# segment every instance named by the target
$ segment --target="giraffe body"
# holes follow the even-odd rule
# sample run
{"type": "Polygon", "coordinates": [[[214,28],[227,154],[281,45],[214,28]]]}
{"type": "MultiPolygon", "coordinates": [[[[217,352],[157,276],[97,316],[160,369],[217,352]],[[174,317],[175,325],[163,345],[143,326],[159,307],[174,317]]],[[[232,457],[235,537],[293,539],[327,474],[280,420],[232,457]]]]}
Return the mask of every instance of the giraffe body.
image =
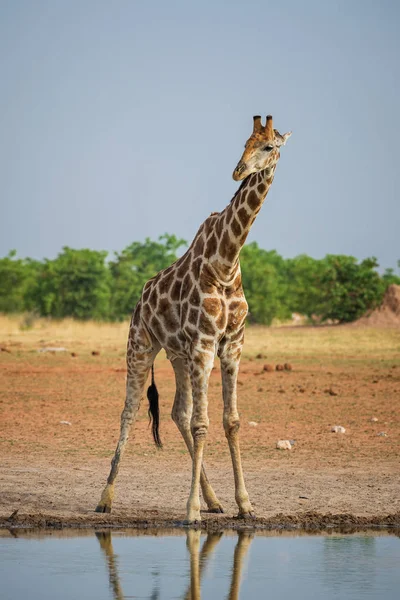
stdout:
{"type": "Polygon", "coordinates": [[[176,393],[171,415],[184,439],[192,458],[192,483],[187,508],[187,522],[200,521],[199,485],[210,512],[222,512],[222,508],[207,478],[203,465],[203,449],[208,428],[207,391],[209,378],[216,356],[220,357],[224,400],[223,423],[231,454],[235,481],[235,496],[241,517],[254,516],[243,479],[238,438],[239,422],[236,393],[237,377],[244,336],[244,324],[248,309],[241,282],[239,252],[260,209],[273,179],[275,168],[279,158],[279,148],[287,139],[272,128],[272,118],[267,118],[267,126],[262,128],[259,117],[254,117],[254,131],[246,144],[245,151],[232,177],[243,182],[229,205],[221,213],[212,213],[201,226],[187,252],[171,266],[163,270],[146,283],[131,320],[127,348],[127,389],[125,406],[121,416],[121,432],[107,484],[96,511],[110,513],[119,462],[129,435],[129,430],[139,407],[148,373],[158,352],[164,348],[173,366],[176,379],[176,393]]]}

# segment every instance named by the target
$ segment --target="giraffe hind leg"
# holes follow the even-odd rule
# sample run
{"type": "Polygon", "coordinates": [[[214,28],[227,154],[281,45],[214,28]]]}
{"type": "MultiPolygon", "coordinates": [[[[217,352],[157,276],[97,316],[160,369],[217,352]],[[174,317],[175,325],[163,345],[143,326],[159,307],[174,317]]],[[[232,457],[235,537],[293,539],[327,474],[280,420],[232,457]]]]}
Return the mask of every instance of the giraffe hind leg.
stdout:
{"type": "Polygon", "coordinates": [[[149,373],[150,368],[159,349],[152,352],[133,352],[128,361],[128,369],[126,387],[126,398],[124,408],[121,415],[120,436],[114,456],[112,460],[110,473],[95,512],[106,513],[110,513],[114,497],[114,488],[120,462],[128,439],[131,426],[134,422],[138,411],[143,394],[145,383],[149,373]]]}

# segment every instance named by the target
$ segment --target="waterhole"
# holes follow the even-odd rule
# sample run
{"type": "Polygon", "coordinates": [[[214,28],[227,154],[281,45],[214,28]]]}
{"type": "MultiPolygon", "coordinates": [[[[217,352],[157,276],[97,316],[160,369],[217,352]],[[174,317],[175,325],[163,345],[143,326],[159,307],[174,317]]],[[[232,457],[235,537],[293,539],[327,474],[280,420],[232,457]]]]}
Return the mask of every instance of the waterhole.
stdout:
{"type": "Polygon", "coordinates": [[[42,533],[15,530],[0,532],[0,597],[4,600],[103,600],[143,599],[156,600],[183,598],[192,600],[253,599],[355,599],[383,598],[387,600],[400,598],[400,541],[398,533],[372,532],[345,534],[334,532],[319,534],[278,532],[258,533],[243,531],[236,533],[206,533],[192,530],[185,532],[91,531],[42,533]]]}

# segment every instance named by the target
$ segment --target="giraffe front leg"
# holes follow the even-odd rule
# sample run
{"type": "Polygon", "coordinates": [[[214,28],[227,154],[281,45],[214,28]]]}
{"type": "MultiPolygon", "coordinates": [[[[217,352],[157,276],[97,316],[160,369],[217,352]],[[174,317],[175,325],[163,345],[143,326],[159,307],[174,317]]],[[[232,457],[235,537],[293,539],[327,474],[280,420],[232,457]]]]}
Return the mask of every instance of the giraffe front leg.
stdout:
{"type": "Polygon", "coordinates": [[[114,496],[114,487],[119,468],[119,464],[123,454],[129,437],[129,433],[131,426],[135,420],[143,394],[144,387],[150,368],[156,354],[142,353],[133,353],[128,363],[128,369],[126,387],[126,398],[124,408],[121,415],[120,436],[114,456],[111,463],[111,468],[106,485],[102,493],[101,498],[94,512],[106,513],[110,513],[114,496]]]}
{"type": "MultiPolygon", "coordinates": [[[[190,424],[192,413],[192,395],[189,370],[182,359],[177,359],[171,362],[174,369],[176,381],[176,392],[172,411],[171,415],[178,428],[193,460],[194,447],[193,438],[190,428],[190,424]]],[[[216,495],[209,481],[203,464],[201,469],[200,482],[203,498],[207,505],[208,512],[215,513],[224,513],[223,508],[216,495]]]]}
{"type": "Polygon", "coordinates": [[[192,387],[193,401],[193,410],[191,420],[191,432],[193,439],[192,478],[190,494],[187,504],[187,523],[201,522],[200,511],[200,482],[203,458],[203,452],[209,424],[208,413],[208,402],[207,395],[209,378],[213,364],[214,356],[212,353],[196,353],[190,362],[190,374],[192,387]]]}
{"type": "Polygon", "coordinates": [[[254,518],[254,513],[244,481],[239,444],[239,430],[240,424],[239,415],[237,409],[237,378],[241,353],[241,346],[237,345],[225,346],[223,353],[220,357],[221,361],[221,366],[224,410],[223,415],[223,424],[230,451],[233,467],[235,486],[235,497],[239,510],[238,517],[245,518],[254,518]]]}

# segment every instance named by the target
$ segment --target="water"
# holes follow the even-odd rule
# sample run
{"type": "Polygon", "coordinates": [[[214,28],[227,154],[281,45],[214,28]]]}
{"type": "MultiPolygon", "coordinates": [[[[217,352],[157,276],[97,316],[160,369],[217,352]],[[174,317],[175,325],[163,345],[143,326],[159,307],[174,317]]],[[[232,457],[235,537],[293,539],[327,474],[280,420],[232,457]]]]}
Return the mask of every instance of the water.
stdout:
{"type": "Polygon", "coordinates": [[[159,600],[180,598],[190,600],[251,599],[277,598],[298,600],[314,598],[350,600],[383,598],[387,600],[400,598],[400,539],[396,535],[374,534],[332,534],[316,535],[279,533],[257,534],[242,531],[238,534],[202,534],[198,531],[157,533],[153,535],[136,532],[70,532],[38,534],[0,531],[0,599],[5,600],[82,600],[121,600],[129,598],[159,600]]]}

